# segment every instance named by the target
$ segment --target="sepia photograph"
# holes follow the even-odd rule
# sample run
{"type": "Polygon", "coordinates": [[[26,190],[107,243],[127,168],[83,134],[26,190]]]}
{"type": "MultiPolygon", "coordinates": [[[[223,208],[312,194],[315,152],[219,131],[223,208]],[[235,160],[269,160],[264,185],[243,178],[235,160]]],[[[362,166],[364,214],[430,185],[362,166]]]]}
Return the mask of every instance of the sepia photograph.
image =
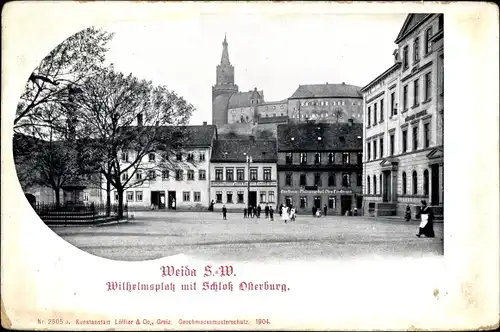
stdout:
{"type": "MultiPolygon", "coordinates": [[[[19,236],[7,236],[2,220],[2,239],[9,237],[22,260],[35,275],[21,272],[34,301],[24,307],[18,328],[147,330],[240,329],[434,329],[466,327],[480,322],[499,323],[478,314],[489,303],[488,292],[474,288],[474,281],[486,287],[483,274],[469,272],[467,281],[459,281],[467,267],[456,267],[457,257],[480,238],[465,236],[467,227],[478,227],[470,216],[489,220],[499,212],[495,205],[477,204],[474,212],[452,205],[477,203],[457,198],[457,177],[460,146],[454,138],[461,135],[457,110],[456,72],[447,70],[447,101],[452,125],[444,126],[444,64],[445,34],[461,35],[455,17],[441,7],[371,7],[371,11],[349,5],[342,11],[317,2],[309,11],[301,4],[185,4],[103,4],[68,4],[61,28],[54,23],[51,31],[60,32],[35,55],[17,57],[17,64],[35,63],[24,70],[19,89],[8,92],[13,110],[2,106],[2,128],[9,128],[9,138],[2,134],[2,148],[9,146],[9,170],[2,166],[3,203],[12,207],[1,216],[19,236]],[[79,9],[90,18],[97,5],[103,10],[99,19],[77,20],[78,28],[62,30],[79,9]],[[444,139],[451,159],[444,175],[444,139]],[[450,185],[445,217],[444,184],[450,185]],[[391,322],[385,304],[397,318],[391,322]],[[116,20],[104,15],[117,10],[116,20]],[[472,309],[476,316],[459,314],[472,309]],[[332,304],[320,305],[321,297],[332,304]]],[[[20,295],[13,270],[9,271],[10,288],[2,303],[2,326],[16,329],[13,307],[3,302],[20,295]]],[[[467,43],[453,36],[450,61],[467,43]]],[[[20,17],[36,9],[23,2],[16,14],[20,17]]],[[[483,229],[493,236],[498,223],[483,229]]],[[[498,176],[482,183],[498,184],[498,176]]],[[[52,19],[57,11],[47,4],[52,19]]]]}

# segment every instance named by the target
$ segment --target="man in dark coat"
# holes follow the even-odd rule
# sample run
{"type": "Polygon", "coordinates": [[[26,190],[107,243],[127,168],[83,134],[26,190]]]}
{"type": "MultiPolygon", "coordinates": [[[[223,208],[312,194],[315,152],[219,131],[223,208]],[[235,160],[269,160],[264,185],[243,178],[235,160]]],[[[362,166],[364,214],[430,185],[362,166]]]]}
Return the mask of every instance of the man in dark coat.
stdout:
{"type": "Polygon", "coordinates": [[[327,216],[327,206],[325,203],[323,210],[324,212],[324,216],[327,216]]]}
{"type": "Polygon", "coordinates": [[[313,206],[312,209],[312,214],[314,218],[316,215],[317,210],[316,206],[313,206]]]}
{"type": "Polygon", "coordinates": [[[244,218],[247,218],[247,211],[248,213],[246,206],[243,210],[244,216],[244,218]]]}
{"type": "Polygon", "coordinates": [[[265,216],[267,220],[269,213],[269,206],[267,203],[264,210],[265,212],[265,216]]]}
{"type": "Polygon", "coordinates": [[[223,205],[222,212],[223,216],[223,220],[227,220],[227,207],[226,209],[225,205],[223,205]]]}
{"type": "Polygon", "coordinates": [[[270,219],[271,221],[275,220],[273,218],[274,211],[271,205],[269,208],[269,213],[270,219]]]}
{"type": "Polygon", "coordinates": [[[259,204],[257,207],[257,211],[256,215],[257,213],[257,218],[260,218],[261,211],[261,207],[259,204]]]}

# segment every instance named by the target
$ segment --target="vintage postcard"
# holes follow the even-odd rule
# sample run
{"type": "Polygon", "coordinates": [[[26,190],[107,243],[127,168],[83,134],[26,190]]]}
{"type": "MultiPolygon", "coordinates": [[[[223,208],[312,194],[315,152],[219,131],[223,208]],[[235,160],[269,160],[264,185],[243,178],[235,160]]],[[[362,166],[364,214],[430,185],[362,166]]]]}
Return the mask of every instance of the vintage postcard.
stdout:
{"type": "Polygon", "coordinates": [[[6,3],[2,12],[2,205],[1,319],[3,328],[47,330],[455,330],[499,328],[498,127],[498,7],[486,3],[244,2],[18,2],[6,3]]]}

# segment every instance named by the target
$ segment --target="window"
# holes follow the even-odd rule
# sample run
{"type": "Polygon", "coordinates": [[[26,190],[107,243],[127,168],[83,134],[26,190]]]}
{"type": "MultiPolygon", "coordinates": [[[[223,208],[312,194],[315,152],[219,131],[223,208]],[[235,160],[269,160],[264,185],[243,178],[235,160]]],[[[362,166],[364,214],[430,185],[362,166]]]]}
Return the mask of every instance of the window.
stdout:
{"type": "Polygon", "coordinates": [[[315,173],[314,176],[314,184],[315,186],[319,186],[323,185],[321,183],[321,174],[319,173],[315,173]]]}
{"type": "Polygon", "coordinates": [[[154,162],[155,160],[155,153],[150,153],[149,152],[148,157],[149,162],[154,162]]]}
{"type": "Polygon", "coordinates": [[[379,176],[380,191],[382,194],[383,182],[383,178],[381,173],[379,176]]]}
{"type": "Polygon", "coordinates": [[[227,191],[226,194],[226,202],[229,203],[233,203],[233,195],[232,191],[227,191]]]}
{"type": "Polygon", "coordinates": [[[383,122],[384,120],[384,99],[381,99],[380,104],[380,122],[383,122]]]}
{"type": "Polygon", "coordinates": [[[300,163],[302,164],[306,164],[307,162],[307,154],[303,152],[301,153],[300,154],[300,163]]]}
{"type": "Polygon", "coordinates": [[[403,195],[406,195],[407,191],[407,181],[406,174],[404,171],[402,174],[402,191],[403,195]]]}
{"type": "Polygon", "coordinates": [[[149,170],[148,173],[148,179],[153,180],[156,178],[156,172],[153,170],[149,170]]]}
{"type": "Polygon", "coordinates": [[[138,202],[142,202],[143,200],[143,192],[141,191],[137,191],[135,192],[136,196],[136,201],[138,202]]]}
{"type": "Polygon", "coordinates": [[[377,142],[375,139],[373,142],[373,158],[376,159],[377,159],[378,152],[377,147],[377,142]]]}
{"type": "Polygon", "coordinates": [[[432,27],[430,27],[426,30],[425,35],[425,54],[432,52],[432,43],[430,40],[432,36],[432,27]]]}
{"type": "Polygon", "coordinates": [[[374,195],[377,195],[377,180],[375,175],[373,175],[373,187],[374,195]]]}
{"type": "Polygon", "coordinates": [[[416,37],[414,40],[414,62],[418,62],[420,59],[420,42],[419,37],[416,37]]]}
{"type": "Polygon", "coordinates": [[[390,149],[390,156],[393,156],[394,154],[394,134],[392,134],[388,137],[390,137],[390,143],[389,141],[390,149]]]}
{"type": "Polygon", "coordinates": [[[419,79],[416,79],[414,82],[414,106],[418,106],[419,104],[419,79]]]}
{"type": "Polygon", "coordinates": [[[257,179],[257,168],[250,168],[250,180],[253,181],[257,181],[258,177],[257,179]]]}
{"type": "Polygon", "coordinates": [[[205,161],[206,160],[205,157],[205,152],[200,152],[199,156],[199,160],[201,161],[205,161]]]}
{"type": "Polygon", "coordinates": [[[303,208],[307,208],[307,197],[305,196],[300,196],[300,208],[305,209],[303,208]]]}
{"type": "Polygon", "coordinates": [[[407,130],[403,130],[402,133],[402,151],[403,153],[407,151],[407,130]]]}
{"type": "Polygon", "coordinates": [[[423,187],[424,195],[427,196],[429,195],[429,174],[428,170],[425,170],[423,174],[423,182],[424,180],[423,187]]]}
{"type": "Polygon", "coordinates": [[[444,18],[442,14],[438,17],[438,29],[441,30],[443,29],[444,25],[444,20],[443,20],[444,18]]]}
{"type": "Polygon", "coordinates": [[[194,170],[188,170],[187,173],[187,179],[190,180],[194,180],[194,170]]]}
{"type": "Polygon", "coordinates": [[[429,123],[425,123],[424,126],[424,148],[428,148],[430,145],[430,130],[429,123]]]}
{"type": "Polygon", "coordinates": [[[305,186],[306,184],[306,174],[300,174],[300,186],[305,186]]]}
{"type": "Polygon", "coordinates": [[[222,193],[221,191],[217,191],[216,194],[216,203],[222,203],[222,193]]]}
{"type": "Polygon", "coordinates": [[[418,148],[418,127],[416,126],[412,128],[412,132],[413,146],[412,145],[413,151],[416,151],[418,148]]]}
{"type": "Polygon", "coordinates": [[[286,164],[291,164],[293,161],[293,156],[292,152],[287,152],[286,155],[285,160],[286,158],[286,164]]]}
{"type": "Polygon", "coordinates": [[[287,186],[292,186],[292,175],[291,173],[287,173],[286,176],[285,182],[287,186]]]}
{"type": "Polygon", "coordinates": [[[206,171],[204,170],[199,170],[199,180],[206,180],[206,171]]]}
{"type": "Polygon", "coordinates": [[[127,196],[127,202],[133,202],[134,200],[134,192],[132,191],[127,191],[126,198],[127,196]]]}
{"type": "Polygon", "coordinates": [[[369,141],[367,144],[367,160],[370,160],[371,158],[371,145],[369,141]]]}
{"type": "Polygon", "coordinates": [[[380,138],[380,157],[382,158],[384,155],[384,139],[382,138],[380,138]]]}
{"type": "Polygon", "coordinates": [[[342,160],[343,164],[350,164],[350,156],[349,152],[343,152],[342,155],[342,160]]]}
{"type": "Polygon", "coordinates": [[[332,186],[332,187],[336,186],[335,176],[335,172],[330,172],[328,178],[328,186],[332,186]]]}
{"type": "Polygon", "coordinates": [[[417,173],[416,171],[413,171],[412,176],[412,187],[413,195],[416,195],[418,191],[417,182],[418,182],[417,173]]]}
{"type": "Polygon", "coordinates": [[[351,185],[351,174],[347,173],[343,173],[342,176],[342,186],[345,187],[350,187],[351,185]]]}
{"type": "Polygon", "coordinates": [[[360,172],[356,173],[356,186],[362,186],[362,174],[363,173],[360,172]]]}
{"type": "Polygon", "coordinates": [[[182,154],[183,153],[179,152],[177,153],[176,154],[176,160],[178,161],[182,161],[182,154]]]}
{"type": "Polygon", "coordinates": [[[270,181],[271,179],[271,168],[264,168],[263,171],[264,177],[264,181],[270,181]]]}
{"type": "Polygon", "coordinates": [[[329,196],[328,199],[328,208],[330,209],[334,209],[336,205],[336,200],[335,196],[329,196]]]}
{"type": "Polygon", "coordinates": [[[242,168],[237,168],[237,180],[239,181],[243,181],[244,179],[244,169],[242,168]]]}
{"type": "Polygon", "coordinates": [[[193,194],[194,198],[194,202],[200,202],[201,200],[201,192],[194,192],[193,194]]]}
{"type": "Polygon", "coordinates": [[[128,180],[128,175],[126,172],[122,174],[122,181],[125,182],[128,180]]]}
{"type": "Polygon", "coordinates": [[[374,103],[373,106],[374,108],[373,113],[373,117],[374,125],[378,124],[377,123],[377,103],[374,103]]]}
{"type": "Polygon", "coordinates": [[[232,168],[226,168],[226,181],[233,181],[234,179],[234,169],[232,168]]]}
{"type": "Polygon", "coordinates": [[[274,192],[273,191],[269,191],[268,194],[268,203],[275,203],[274,194],[274,192]]]}
{"type": "Polygon", "coordinates": [[[223,169],[221,168],[216,168],[215,171],[215,180],[218,181],[222,181],[223,179],[223,169]]]}
{"type": "Polygon", "coordinates": [[[265,191],[261,191],[259,197],[260,195],[260,203],[265,203],[266,201],[266,193],[265,191]]]}
{"type": "Polygon", "coordinates": [[[335,159],[334,157],[334,153],[330,152],[328,156],[328,160],[329,164],[334,164],[335,159]]]}
{"type": "Polygon", "coordinates": [[[163,170],[162,173],[162,180],[165,180],[169,178],[169,170],[163,170]]]}
{"type": "Polygon", "coordinates": [[[358,152],[357,155],[357,164],[360,165],[362,164],[362,156],[363,156],[362,152],[358,152]]]}
{"type": "Polygon", "coordinates": [[[408,108],[408,85],[405,85],[403,89],[403,109],[405,112],[408,108]]]}
{"type": "Polygon", "coordinates": [[[190,152],[190,153],[187,154],[187,161],[193,161],[194,159],[194,154],[190,152]]]}
{"type": "Polygon", "coordinates": [[[244,192],[242,191],[238,191],[237,194],[237,202],[240,203],[244,203],[244,192]]]}
{"type": "Polygon", "coordinates": [[[425,81],[425,96],[424,94],[425,100],[429,100],[431,97],[431,72],[428,73],[424,75],[426,76],[424,77],[425,81]]]}
{"type": "Polygon", "coordinates": [[[163,154],[162,152],[162,158],[164,161],[168,161],[169,160],[169,156],[168,152],[164,152],[163,154]]]}
{"type": "Polygon", "coordinates": [[[121,155],[121,161],[124,162],[128,162],[129,160],[128,152],[122,152],[121,155]]]}
{"type": "Polygon", "coordinates": [[[176,180],[179,181],[183,180],[183,170],[176,170],[176,180]]]}
{"type": "Polygon", "coordinates": [[[136,180],[142,180],[142,170],[138,169],[136,173],[136,180]]]}
{"type": "Polygon", "coordinates": [[[185,202],[189,202],[190,200],[190,192],[183,192],[183,201],[185,202]]]}
{"type": "Polygon", "coordinates": [[[409,65],[408,62],[408,46],[405,46],[403,49],[403,69],[407,69],[409,65]]]}
{"type": "Polygon", "coordinates": [[[370,176],[367,176],[367,194],[370,194],[371,193],[371,189],[370,176]]]}
{"type": "Polygon", "coordinates": [[[395,92],[392,92],[391,95],[391,115],[396,115],[397,113],[397,109],[395,103],[395,92]]]}
{"type": "Polygon", "coordinates": [[[371,126],[371,107],[368,107],[367,116],[368,123],[368,127],[371,126]]]}
{"type": "Polygon", "coordinates": [[[318,152],[316,152],[314,158],[314,163],[316,164],[320,164],[321,162],[321,154],[318,152]]]}

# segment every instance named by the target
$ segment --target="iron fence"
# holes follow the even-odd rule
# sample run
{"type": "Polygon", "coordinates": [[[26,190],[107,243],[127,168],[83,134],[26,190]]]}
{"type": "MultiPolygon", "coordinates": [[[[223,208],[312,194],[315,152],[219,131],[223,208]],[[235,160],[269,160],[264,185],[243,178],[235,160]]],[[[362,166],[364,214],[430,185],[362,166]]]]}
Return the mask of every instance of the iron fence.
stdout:
{"type": "MultiPolygon", "coordinates": [[[[54,224],[92,224],[101,223],[118,220],[118,204],[110,204],[109,209],[105,203],[65,203],[58,206],[54,203],[37,203],[32,206],[36,212],[44,222],[54,224]]],[[[123,206],[123,215],[122,219],[128,220],[128,207],[125,203],[123,206]]]]}

